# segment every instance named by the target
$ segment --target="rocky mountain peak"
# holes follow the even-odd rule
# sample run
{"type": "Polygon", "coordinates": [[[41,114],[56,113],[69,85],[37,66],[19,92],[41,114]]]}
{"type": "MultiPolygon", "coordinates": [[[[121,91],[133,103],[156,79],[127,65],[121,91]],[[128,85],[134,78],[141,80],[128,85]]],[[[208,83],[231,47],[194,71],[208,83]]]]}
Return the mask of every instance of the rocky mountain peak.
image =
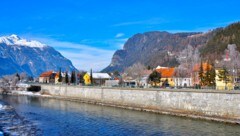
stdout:
{"type": "Polygon", "coordinates": [[[141,33],[136,34],[127,40],[127,41],[124,45],[123,49],[116,51],[109,66],[102,71],[106,72],[119,71],[121,72],[128,67],[133,65],[135,63],[139,62],[146,66],[155,67],[159,65],[166,66],[174,66],[178,65],[176,58],[180,51],[184,49],[187,45],[191,45],[194,47],[198,47],[205,44],[213,35],[213,33],[189,32],[191,33],[170,33],[165,31],[161,32],[157,31],[141,33]]]}
{"type": "Polygon", "coordinates": [[[54,71],[58,71],[60,67],[63,71],[67,70],[70,71],[75,70],[77,69],[73,66],[71,61],[67,59],[63,56],[57,51],[53,48],[42,43],[37,41],[24,39],[16,35],[9,35],[11,36],[6,36],[0,37],[0,77],[4,75],[7,75],[16,73],[20,73],[24,72],[31,76],[37,77],[43,72],[52,70],[54,71]]]}
{"type": "Polygon", "coordinates": [[[32,40],[23,39],[18,36],[18,35],[13,34],[9,36],[4,36],[0,37],[0,43],[3,43],[10,46],[11,45],[25,46],[39,48],[43,48],[47,46],[47,45],[42,43],[38,41],[32,40]]]}

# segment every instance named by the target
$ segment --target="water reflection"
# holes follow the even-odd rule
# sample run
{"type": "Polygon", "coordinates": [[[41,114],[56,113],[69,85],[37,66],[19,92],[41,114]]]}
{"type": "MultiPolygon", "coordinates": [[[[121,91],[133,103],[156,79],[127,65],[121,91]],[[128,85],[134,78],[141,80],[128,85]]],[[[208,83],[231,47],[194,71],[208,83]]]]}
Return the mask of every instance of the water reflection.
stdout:
{"type": "Polygon", "coordinates": [[[16,110],[20,114],[24,116],[30,120],[36,123],[42,130],[44,135],[114,135],[172,135],[176,136],[181,135],[217,135],[221,136],[230,135],[240,135],[240,126],[208,121],[196,120],[185,118],[163,115],[156,114],[144,112],[134,111],[110,107],[89,104],[67,101],[53,99],[32,97],[22,96],[12,96],[10,97],[0,97],[3,100],[11,104],[16,110]]]}

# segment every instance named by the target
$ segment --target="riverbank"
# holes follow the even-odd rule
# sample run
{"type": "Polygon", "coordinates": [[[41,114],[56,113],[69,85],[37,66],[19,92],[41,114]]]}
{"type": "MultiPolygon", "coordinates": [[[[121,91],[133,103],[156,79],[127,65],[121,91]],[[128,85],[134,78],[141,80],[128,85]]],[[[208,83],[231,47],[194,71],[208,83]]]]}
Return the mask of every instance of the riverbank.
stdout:
{"type": "MultiPolygon", "coordinates": [[[[156,90],[152,89],[146,90],[140,89],[128,89],[89,87],[63,86],[45,85],[41,85],[42,89],[41,93],[48,95],[43,95],[37,94],[36,97],[48,97],[58,99],[74,101],[116,107],[134,110],[137,110],[151,112],[178,116],[189,117],[199,119],[211,120],[215,121],[231,123],[240,124],[240,92],[222,92],[207,90],[203,91],[189,90],[156,90]]],[[[12,94],[19,95],[31,95],[29,94],[17,94],[16,92],[12,94]]]]}
{"type": "Polygon", "coordinates": [[[64,99],[56,99],[33,96],[14,96],[0,95],[0,100],[10,104],[16,111],[21,116],[27,119],[37,125],[37,127],[41,129],[42,135],[50,136],[53,135],[84,135],[88,136],[97,135],[117,135],[121,136],[128,135],[138,135],[136,136],[155,135],[165,136],[169,135],[173,136],[186,135],[203,135],[207,136],[216,135],[224,135],[233,136],[240,135],[240,125],[238,125],[227,123],[222,123],[211,121],[166,115],[149,112],[145,112],[107,106],[100,106],[100,105],[71,101],[64,99]]]}
{"type": "Polygon", "coordinates": [[[0,136],[1,134],[5,136],[12,135],[41,135],[40,130],[31,122],[18,115],[15,111],[13,107],[7,104],[0,101],[0,136]]]}

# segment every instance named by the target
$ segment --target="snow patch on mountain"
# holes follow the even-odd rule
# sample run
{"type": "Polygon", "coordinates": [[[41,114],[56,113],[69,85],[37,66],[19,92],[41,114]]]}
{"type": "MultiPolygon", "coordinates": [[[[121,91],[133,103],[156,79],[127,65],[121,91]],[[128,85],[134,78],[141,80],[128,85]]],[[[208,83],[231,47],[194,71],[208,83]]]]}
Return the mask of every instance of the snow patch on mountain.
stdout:
{"type": "Polygon", "coordinates": [[[23,39],[18,36],[14,34],[13,34],[9,36],[6,36],[0,37],[0,43],[6,43],[4,44],[11,46],[9,45],[13,45],[26,46],[36,48],[43,48],[47,46],[48,45],[38,42],[40,41],[31,40],[23,39]]]}
{"type": "Polygon", "coordinates": [[[9,35],[11,36],[6,36],[0,37],[0,77],[6,75],[10,75],[16,73],[20,73],[24,72],[28,74],[30,76],[37,77],[43,72],[53,70],[53,71],[57,71],[61,68],[62,71],[67,71],[65,70],[71,71],[76,69],[72,64],[72,62],[63,56],[57,51],[53,48],[37,41],[22,39],[16,35],[9,35]]]}

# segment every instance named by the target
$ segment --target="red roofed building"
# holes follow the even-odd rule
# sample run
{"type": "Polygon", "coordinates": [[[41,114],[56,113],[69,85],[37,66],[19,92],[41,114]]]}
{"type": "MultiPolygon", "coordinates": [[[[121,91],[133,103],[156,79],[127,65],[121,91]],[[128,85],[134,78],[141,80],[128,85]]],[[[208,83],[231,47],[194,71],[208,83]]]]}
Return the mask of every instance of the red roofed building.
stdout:
{"type": "Polygon", "coordinates": [[[52,71],[49,71],[42,73],[39,78],[39,83],[55,83],[55,79],[56,73],[52,71]]]}
{"type": "Polygon", "coordinates": [[[163,67],[157,67],[156,70],[158,72],[161,74],[161,81],[160,86],[167,86],[174,87],[175,85],[174,81],[173,77],[174,79],[175,68],[163,67]]]}

